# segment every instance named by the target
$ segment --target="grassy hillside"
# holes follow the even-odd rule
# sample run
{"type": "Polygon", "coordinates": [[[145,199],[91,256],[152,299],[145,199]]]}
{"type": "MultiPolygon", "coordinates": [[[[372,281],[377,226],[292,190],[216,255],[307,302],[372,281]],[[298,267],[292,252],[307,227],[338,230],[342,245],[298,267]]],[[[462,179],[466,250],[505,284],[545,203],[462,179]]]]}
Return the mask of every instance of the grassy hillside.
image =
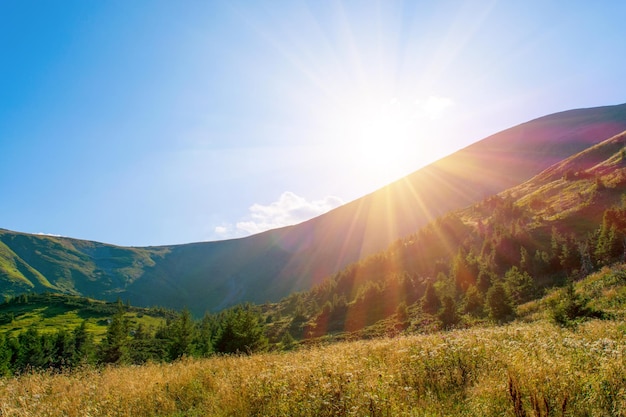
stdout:
{"type": "Polygon", "coordinates": [[[287,229],[275,236],[295,254],[275,282],[299,280],[299,284],[293,287],[291,291],[306,289],[353,262],[366,256],[383,250],[398,239],[413,233],[433,220],[449,212],[466,207],[487,197],[504,191],[531,178],[547,168],[614,135],[626,130],[626,105],[574,110],[550,115],[530,121],[495,134],[413,173],[373,193],[296,227],[287,229]]]}
{"type": "MultiPolygon", "coordinates": [[[[624,258],[622,243],[626,227],[623,135],[619,135],[572,157],[512,190],[442,217],[380,253],[353,264],[307,292],[295,293],[279,303],[263,305],[265,329],[270,340],[278,348],[286,334],[302,338],[296,351],[180,360],[170,364],[89,368],[63,372],[35,372],[0,380],[1,415],[232,416],[339,416],[362,415],[376,416],[453,415],[479,416],[626,415],[626,265],[614,262],[624,258]],[[511,311],[505,316],[494,315],[493,288],[503,288],[502,299],[509,298],[511,311]]],[[[53,327],[71,326],[75,318],[87,314],[98,324],[98,316],[92,310],[108,304],[56,295],[4,303],[3,318],[26,325],[38,320],[53,327]],[[22,301],[31,307],[19,310],[22,301]],[[88,310],[73,308],[78,303],[88,310]]]]}
{"type": "Polygon", "coordinates": [[[3,296],[21,294],[26,289],[38,292],[54,290],[71,294],[96,295],[104,299],[115,299],[124,292],[125,288],[143,275],[146,269],[155,266],[155,260],[161,259],[169,250],[165,248],[125,248],[93,242],[67,238],[19,233],[0,229],[0,282],[3,296]]]}
{"type": "MultiPolygon", "coordinates": [[[[613,262],[624,259],[623,241],[626,236],[626,164],[624,142],[626,134],[620,134],[567,159],[530,180],[497,196],[490,197],[463,210],[452,212],[434,221],[416,233],[396,242],[385,251],[365,258],[337,273],[309,291],[294,294],[277,304],[267,305],[271,330],[277,334],[288,333],[298,338],[314,338],[331,335],[335,338],[357,337],[397,333],[407,328],[428,331],[443,327],[472,325],[494,317],[488,300],[490,291],[502,286],[511,308],[541,296],[544,292],[613,262]],[[442,311],[444,301],[449,303],[449,315],[442,311]]],[[[513,318],[513,313],[501,316],[501,320],[513,318]]]]}
{"type": "MultiPolygon", "coordinates": [[[[49,293],[45,294],[28,294],[9,299],[0,305],[0,333],[6,337],[14,337],[32,327],[41,333],[55,333],[61,330],[70,332],[79,326],[83,321],[87,321],[87,330],[99,341],[105,333],[108,322],[117,310],[117,303],[103,301],[69,295],[49,293]]],[[[127,306],[125,316],[134,328],[141,324],[147,328],[157,328],[168,319],[175,316],[174,312],[162,309],[150,309],[127,306]]]]}
{"type": "Polygon", "coordinates": [[[613,319],[584,321],[570,327],[558,327],[542,316],[558,299],[560,290],[554,290],[541,300],[522,306],[521,320],[502,326],[487,325],[426,335],[405,335],[399,337],[311,346],[289,353],[267,353],[248,356],[219,356],[203,360],[189,359],[170,364],[151,364],[138,367],[113,367],[56,374],[38,373],[0,380],[1,415],[40,416],[251,416],[408,416],[453,415],[476,416],[620,416],[626,414],[626,328],[624,322],[626,279],[626,266],[616,265],[589,276],[575,285],[576,294],[613,314],[613,319]]]}
{"type": "Polygon", "coordinates": [[[449,211],[460,209],[525,181],[552,165],[613,135],[626,129],[626,105],[563,112],[543,117],[503,131],[443,159],[373,193],[308,222],[242,239],[163,247],[127,248],[66,238],[32,235],[0,230],[0,294],[15,295],[28,291],[58,291],[113,301],[119,297],[141,306],[161,305],[178,309],[187,306],[200,316],[206,311],[217,311],[244,301],[260,303],[278,300],[296,291],[308,290],[352,263],[385,249],[393,242],[416,231],[449,211]]]}
{"type": "MultiPolygon", "coordinates": [[[[489,305],[489,292],[502,285],[510,305],[498,320],[512,320],[514,307],[541,296],[545,291],[623,257],[622,239],[626,236],[626,208],[623,197],[626,192],[625,134],[620,134],[569,158],[520,185],[462,210],[449,213],[426,226],[416,233],[396,242],[386,250],[353,264],[306,292],[294,293],[278,303],[266,304],[262,308],[270,342],[281,347],[283,338],[305,340],[322,338],[336,340],[392,335],[408,331],[432,332],[442,328],[472,326],[494,319],[493,306],[489,305]],[[443,312],[444,303],[448,303],[448,313],[443,312]]],[[[101,259],[127,273],[127,289],[143,288],[143,300],[164,301],[168,294],[187,294],[187,299],[200,302],[207,288],[214,289],[214,294],[228,294],[219,306],[224,306],[242,290],[235,282],[220,290],[219,283],[198,279],[174,282],[171,278],[193,271],[198,276],[212,273],[218,266],[200,256],[206,249],[202,244],[173,247],[128,250],[67,239],[46,237],[46,246],[71,248],[74,258],[82,257],[84,263],[67,261],[68,268],[95,267],[101,259]],[[153,270],[153,287],[138,283],[132,278],[142,264],[153,270]],[[157,279],[162,279],[169,292],[163,293],[157,279]],[[101,254],[115,255],[116,263],[101,254]]],[[[12,319],[16,332],[42,317],[40,305],[34,311],[12,319]]],[[[84,316],[65,306],[66,310],[48,326],[66,322],[75,325],[84,316]]],[[[241,258],[242,269],[256,265],[254,243],[250,248],[250,258],[241,258]]],[[[28,241],[39,237],[5,234],[4,240],[28,241]]],[[[214,245],[215,255],[229,256],[228,246],[214,245]]],[[[257,282],[249,291],[257,289],[264,282],[257,282]]]]}

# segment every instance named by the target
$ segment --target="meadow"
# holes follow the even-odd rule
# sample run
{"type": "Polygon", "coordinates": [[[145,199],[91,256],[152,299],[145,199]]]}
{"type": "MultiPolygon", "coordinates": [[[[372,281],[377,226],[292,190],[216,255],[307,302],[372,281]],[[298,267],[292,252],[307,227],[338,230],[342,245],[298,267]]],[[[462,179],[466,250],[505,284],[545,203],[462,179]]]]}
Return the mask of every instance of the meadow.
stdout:
{"type": "Polygon", "coordinates": [[[171,364],[158,364],[83,369],[69,373],[33,373],[0,380],[0,416],[354,416],[626,416],[626,326],[622,320],[591,320],[570,328],[561,328],[544,319],[529,323],[515,322],[504,326],[467,329],[434,334],[340,343],[302,348],[294,352],[264,353],[247,356],[217,356],[206,359],[184,359],[171,364]]]}

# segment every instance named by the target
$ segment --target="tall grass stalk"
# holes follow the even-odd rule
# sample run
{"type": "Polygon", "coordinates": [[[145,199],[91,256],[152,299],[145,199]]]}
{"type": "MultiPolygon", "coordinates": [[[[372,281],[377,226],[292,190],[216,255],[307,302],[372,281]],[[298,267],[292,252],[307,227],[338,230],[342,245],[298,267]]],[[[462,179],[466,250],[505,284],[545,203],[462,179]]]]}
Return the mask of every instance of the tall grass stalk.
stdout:
{"type": "Polygon", "coordinates": [[[85,369],[64,374],[34,373],[0,380],[0,416],[281,416],[428,416],[451,415],[480,416],[605,416],[626,416],[626,327],[623,322],[591,320],[574,329],[560,328],[546,321],[489,328],[477,328],[438,334],[352,342],[306,348],[292,352],[182,360],[172,364],[151,364],[138,367],[113,367],[101,369],[85,369]]]}

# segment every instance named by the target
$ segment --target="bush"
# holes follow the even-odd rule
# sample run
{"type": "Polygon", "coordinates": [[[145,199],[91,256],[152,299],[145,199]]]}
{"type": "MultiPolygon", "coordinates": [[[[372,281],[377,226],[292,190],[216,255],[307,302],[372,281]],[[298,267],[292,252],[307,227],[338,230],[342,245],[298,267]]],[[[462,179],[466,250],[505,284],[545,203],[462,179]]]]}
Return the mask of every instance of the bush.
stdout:
{"type": "Polygon", "coordinates": [[[588,318],[604,318],[604,313],[595,310],[587,306],[588,300],[582,297],[576,293],[572,282],[570,281],[555,304],[552,307],[550,311],[553,322],[562,327],[566,327],[574,325],[588,318]]]}

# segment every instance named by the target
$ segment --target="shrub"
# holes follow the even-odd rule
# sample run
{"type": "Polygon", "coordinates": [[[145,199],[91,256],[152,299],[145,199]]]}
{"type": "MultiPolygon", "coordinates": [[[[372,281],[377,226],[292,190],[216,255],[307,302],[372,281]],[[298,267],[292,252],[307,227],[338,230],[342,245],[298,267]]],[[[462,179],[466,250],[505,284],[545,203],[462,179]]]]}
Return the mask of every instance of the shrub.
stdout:
{"type": "Polygon", "coordinates": [[[603,318],[604,314],[587,306],[588,300],[577,294],[575,291],[573,283],[570,281],[555,304],[552,307],[550,313],[552,320],[558,325],[564,327],[574,325],[588,318],[603,318]]]}

